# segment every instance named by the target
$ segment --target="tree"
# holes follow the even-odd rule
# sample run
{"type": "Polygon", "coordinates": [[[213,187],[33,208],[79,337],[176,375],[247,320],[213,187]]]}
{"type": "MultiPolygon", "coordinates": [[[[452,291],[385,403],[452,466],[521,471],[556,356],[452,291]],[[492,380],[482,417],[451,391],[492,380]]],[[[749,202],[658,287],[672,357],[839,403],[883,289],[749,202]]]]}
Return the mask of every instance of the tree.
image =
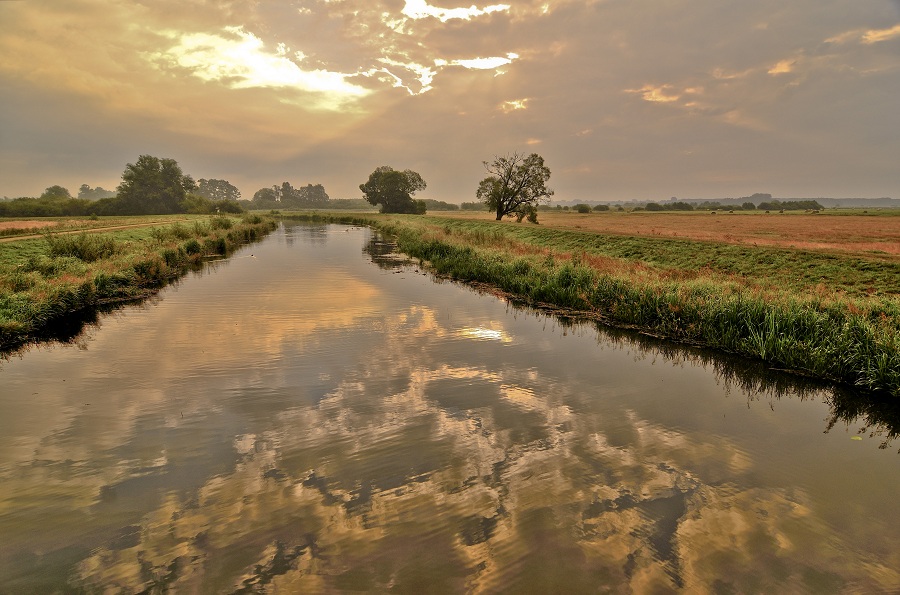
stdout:
{"type": "Polygon", "coordinates": [[[539,204],[553,195],[553,191],[545,188],[551,172],[544,164],[543,158],[534,152],[526,157],[517,153],[508,156],[497,157],[491,162],[483,162],[485,168],[490,175],[481,181],[476,193],[477,198],[486,204],[488,208],[496,213],[496,220],[501,220],[503,216],[516,214],[520,220],[539,204]]]}
{"type": "Polygon", "coordinates": [[[212,179],[204,179],[200,178],[198,182],[197,194],[211,200],[221,200],[236,201],[240,199],[241,195],[240,191],[234,186],[226,180],[212,179]]]}
{"type": "Polygon", "coordinates": [[[300,202],[306,205],[323,204],[329,202],[329,197],[325,190],[323,185],[319,184],[313,185],[308,183],[307,186],[296,189],[296,194],[298,195],[300,202]]]}
{"type": "Polygon", "coordinates": [[[42,199],[71,199],[72,197],[68,189],[58,185],[54,185],[45,189],[44,193],[39,197],[42,199]]]}
{"type": "Polygon", "coordinates": [[[426,184],[420,174],[411,170],[398,171],[388,166],[380,166],[369,177],[367,182],[359,186],[366,200],[373,205],[381,205],[381,213],[404,213],[425,214],[426,208],[424,201],[412,199],[411,195],[426,188],[426,184]]]}
{"type": "Polygon", "coordinates": [[[267,188],[262,188],[255,193],[252,200],[259,203],[266,202],[271,202],[273,203],[279,200],[279,195],[273,187],[265,187],[267,188]]]}
{"type": "Polygon", "coordinates": [[[179,212],[187,193],[196,189],[196,185],[192,177],[184,174],[175,160],[166,158],[162,159],[148,155],[141,155],[134,164],[127,164],[118,188],[118,196],[126,213],[135,214],[162,214],[179,212]]]}
{"type": "Polygon", "coordinates": [[[92,188],[87,184],[82,184],[79,189],[78,197],[79,199],[94,200],[113,197],[117,194],[113,191],[106,190],[100,186],[92,188]]]}

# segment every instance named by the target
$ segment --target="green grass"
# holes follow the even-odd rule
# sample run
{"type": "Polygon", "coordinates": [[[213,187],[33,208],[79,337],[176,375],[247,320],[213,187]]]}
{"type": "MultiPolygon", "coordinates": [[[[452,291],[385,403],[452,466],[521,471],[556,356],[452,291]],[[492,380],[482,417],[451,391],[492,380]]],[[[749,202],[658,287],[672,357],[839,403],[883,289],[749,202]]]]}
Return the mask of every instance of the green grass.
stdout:
{"type": "Polygon", "coordinates": [[[103,304],[139,298],[151,294],[167,282],[199,264],[204,257],[226,255],[238,246],[261,238],[276,227],[273,220],[253,215],[240,219],[217,216],[150,227],[138,227],[103,233],[84,233],[69,235],[46,234],[43,238],[0,243],[0,349],[9,349],[51,330],[56,322],[73,313],[103,304]]]}
{"type": "Polygon", "coordinates": [[[338,217],[316,216],[327,220],[371,225],[395,237],[402,252],[429,262],[436,274],[462,281],[489,284],[516,299],[532,305],[564,309],[617,326],[633,328],[681,342],[713,348],[764,361],[769,365],[900,398],[900,273],[895,262],[808,251],[745,247],[685,240],[607,236],[582,232],[433,217],[363,215],[338,217]]]}

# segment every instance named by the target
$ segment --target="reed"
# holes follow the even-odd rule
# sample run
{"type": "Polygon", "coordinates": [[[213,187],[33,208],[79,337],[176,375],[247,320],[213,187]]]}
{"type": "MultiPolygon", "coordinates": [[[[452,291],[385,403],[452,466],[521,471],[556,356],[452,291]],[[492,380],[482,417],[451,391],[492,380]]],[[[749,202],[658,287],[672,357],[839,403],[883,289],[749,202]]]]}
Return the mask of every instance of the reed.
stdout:
{"type": "Polygon", "coordinates": [[[76,235],[64,235],[46,234],[45,239],[49,248],[50,257],[74,257],[86,262],[93,262],[113,255],[118,249],[117,243],[112,238],[105,234],[88,234],[84,232],[76,235]]]}

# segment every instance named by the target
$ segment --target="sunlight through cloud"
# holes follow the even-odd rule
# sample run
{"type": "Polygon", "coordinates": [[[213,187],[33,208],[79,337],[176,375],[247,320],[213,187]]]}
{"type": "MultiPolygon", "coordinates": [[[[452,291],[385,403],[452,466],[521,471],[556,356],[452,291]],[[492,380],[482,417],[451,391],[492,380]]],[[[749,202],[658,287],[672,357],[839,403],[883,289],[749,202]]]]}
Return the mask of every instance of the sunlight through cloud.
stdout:
{"type": "Polygon", "coordinates": [[[371,77],[381,74],[386,75],[394,87],[406,89],[411,95],[422,94],[432,89],[431,83],[437,73],[429,67],[410,62],[406,63],[387,58],[380,58],[378,61],[389,66],[398,67],[413,73],[420,86],[418,90],[415,90],[405,83],[403,78],[395,74],[386,68],[374,69],[365,72],[364,75],[371,77]]]}
{"type": "Polygon", "coordinates": [[[505,113],[509,113],[514,111],[525,110],[527,109],[528,98],[506,101],[500,104],[499,109],[505,113]]]}
{"type": "Polygon", "coordinates": [[[493,5],[480,9],[473,5],[468,8],[454,8],[450,9],[431,6],[424,0],[406,0],[402,13],[406,16],[413,19],[421,19],[429,17],[438,18],[442,23],[452,19],[458,19],[469,20],[473,17],[481,16],[497,12],[508,11],[511,6],[504,4],[493,5]]]}
{"type": "Polygon", "coordinates": [[[900,37],[900,23],[891,28],[878,30],[870,30],[865,33],[862,38],[863,43],[870,44],[881,42],[900,37]]]}
{"type": "MultiPolygon", "coordinates": [[[[234,89],[261,88],[291,88],[320,95],[311,105],[324,109],[340,110],[347,102],[361,98],[369,94],[369,90],[351,83],[347,79],[353,75],[323,70],[305,70],[289,56],[290,50],[283,43],[278,45],[273,52],[267,52],[261,39],[239,27],[228,27],[224,30],[228,36],[198,33],[165,32],[166,36],[177,40],[177,44],[164,53],[156,53],[151,56],[156,60],[169,63],[190,70],[192,75],[206,81],[222,81],[234,89]]],[[[296,52],[295,57],[299,62],[305,57],[301,52],[296,52]]]]}
{"type": "Polygon", "coordinates": [[[782,60],[768,70],[768,74],[773,75],[784,74],[792,72],[795,62],[792,60],[782,60]]]}
{"type": "Polygon", "coordinates": [[[469,69],[490,70],[506,65],[519,58],[518,54],[512,53],[508,53],[506,57],[494,57],[467,59],[448,61],[440,59],[435,60],[435,64],[439,66],[451,65],[452,66],[462,66],[469,69]]]}
{"type": "Polygon", "coordinates": [[[640,94],[645,101],[659,103],[666,103],[675,102],[679,100],[681,96],[677,94],[671,94],[672,86],[667,84],[659,86],[647,85],[639,89],[627,89],[626,92],[631,93],[640,94]]]}

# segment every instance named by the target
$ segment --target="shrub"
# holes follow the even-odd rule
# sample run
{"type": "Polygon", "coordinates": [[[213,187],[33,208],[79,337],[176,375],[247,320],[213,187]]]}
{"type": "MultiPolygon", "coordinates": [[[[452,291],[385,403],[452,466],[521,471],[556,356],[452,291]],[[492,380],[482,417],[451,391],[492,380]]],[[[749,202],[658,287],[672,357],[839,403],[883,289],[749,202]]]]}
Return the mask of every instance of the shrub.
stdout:
{"type": "Polygon", "coordinates": [[[210,218],[210,224],[212,229],[230,229],[233,227],[234,223],[230,217],[224,216],[216,216],[210,218]]]}
{"type": "Polygon", "coordinates": [[[185,243],[183,247],[185,253],[189,255],[199,254],[201,252],[202,248],[200,244],[197,239],[192,238],[185,243]]]}

